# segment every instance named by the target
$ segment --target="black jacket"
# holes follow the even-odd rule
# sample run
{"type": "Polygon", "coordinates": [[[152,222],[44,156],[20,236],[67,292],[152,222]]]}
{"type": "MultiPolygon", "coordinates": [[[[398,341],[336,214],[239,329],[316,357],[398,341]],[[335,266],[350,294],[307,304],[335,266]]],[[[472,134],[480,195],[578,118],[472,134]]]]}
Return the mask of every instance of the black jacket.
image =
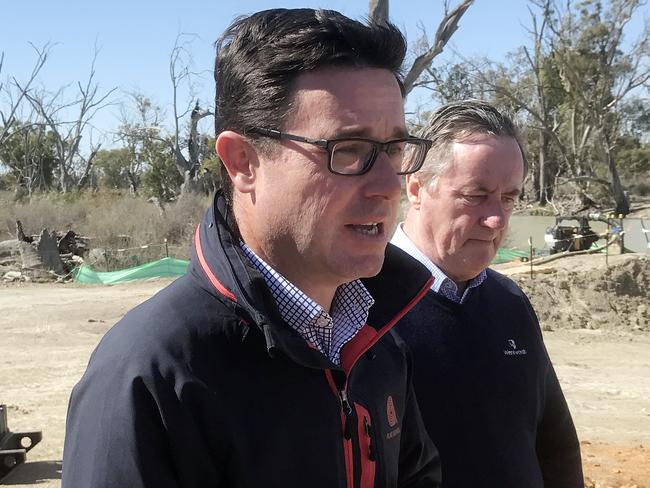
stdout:
{"type": "Polygon", "coordinates": [[[341,368],[332,363],[283,322],[263,279],[243,255],[231,231],[223,199],[219,196],[197,229],[190,269],[184,276],[129,313],[104,336],[91,358],[87,371],[73,390],[69,406],[63,465],[62,488],[273,487],[344,488],[361,487],[439,487],[440,474],[438,454],[425,432],[411,386],[410,360],[402,342],[388,330],[429,289],[429,272],[396,248],[389,246],[381,275],[363,282],[375,299],[367,324],[342,350],[341,368]]]}
{"type": "Polygon", "coordinates": [[[443,488],[583,488],[580,448],[574,425],[556,375],[544,345],[536,315],[527,297],[513,281],[488,268],[486,280],[474,290],[465,303],[457,304],[431,290],[395,328],[413,350],[414,384],[425,425],[442,458],[443,488]]]}

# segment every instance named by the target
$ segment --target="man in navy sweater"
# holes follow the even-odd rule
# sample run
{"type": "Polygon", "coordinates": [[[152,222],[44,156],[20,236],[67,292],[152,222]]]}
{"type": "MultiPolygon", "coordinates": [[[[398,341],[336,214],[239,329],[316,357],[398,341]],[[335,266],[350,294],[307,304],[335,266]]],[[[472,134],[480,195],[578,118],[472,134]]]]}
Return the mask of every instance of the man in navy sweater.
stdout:
{"type": "Polygon", "coordinates": [[[543,341],[537,318],[527,297],[511,280],[487,268],[503,239],[515,201],[521,191],[527,169],[525,157],[515,128],[511,120],[483,101],[468,100],[443,106],[433,114],[425,136],[434,143],[421,171],[407,177],[406,190],[410,206],[405,221],[398,226],[392,242],[422,262],[432,273],[434,282],[425,298],[398,324],[397,330],[413,351],[415,389],[426,427],[441,456],[444,488],[583,488],[583,482],[579,444],[571,417],[543,341]]]}

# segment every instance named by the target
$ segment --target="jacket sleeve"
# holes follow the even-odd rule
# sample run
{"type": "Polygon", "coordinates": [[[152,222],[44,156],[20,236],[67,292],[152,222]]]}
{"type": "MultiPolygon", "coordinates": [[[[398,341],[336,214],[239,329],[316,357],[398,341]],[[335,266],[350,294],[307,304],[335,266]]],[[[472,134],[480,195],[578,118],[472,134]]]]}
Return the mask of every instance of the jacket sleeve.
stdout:
{"type": "Polygon", "coordinates": [[[405,347],[408,364],[408,385],[405,414],[403,419],[399,463],[398,486],[402,488],[436,488],[441,486],[441,464],[438,451],[429,437],[423,423],[412,383],[412,364],[410,351],[405,347]]]}
{"type": "Polygon", "coordinates": [[[96,351],[83,377],[72,393],[68,409],[62,476],[62,488],[196,488],[208,486],[220,487],[219,463],[191,412],[183,392],[193,387],[169,369],[160,371],[155,363],[144,369],[140,366],[129,366],[129,359],[123,355],[107,354],[103,351],[96,351]]]}
{"type": "Polygon", "coordinates": [[[553,367],[549,359],[545,385],[545,396],[542,419],[538,426],[536,449],[546,488],[583,488],[584,484],[581,460],[580,447],[575,428],[565,399],[553,367]]]}

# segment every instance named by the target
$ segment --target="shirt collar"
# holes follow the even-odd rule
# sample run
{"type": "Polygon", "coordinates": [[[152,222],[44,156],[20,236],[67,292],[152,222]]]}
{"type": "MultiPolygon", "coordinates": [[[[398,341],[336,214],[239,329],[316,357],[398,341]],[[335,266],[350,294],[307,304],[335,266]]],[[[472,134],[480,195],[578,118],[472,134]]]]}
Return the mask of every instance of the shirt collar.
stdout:
{"type": "Polygon", "coordinates": [[[431,290],[459,303],[463,303],[468,297],[471,290],[479,286],[485,279],[487,275],[486,270],[482,270],[478,275],[469,281],[462,297],[458,297],[458,288],[455,282],[448,277],[445,273],[424,254],[406,234],[403,229],[403,222],[399,223],[391,240],[391,243],[406,252],[425,266],[432,274],[434,280],[431,286],[431,290]]]}
{"type": "Polygon", "coordinates": [[[331,359],[334,363],[338,364],[341,347],[362,328],[375,301],[360,279],[338,286],[334,296],[330,314],[311,298],[253,252],[244,242],[240,241],[240,247],[265,280],[276,303],[284,321],[310,343],[331,359]],[[329,334],[322,329],[330,329],[329,334]]]}

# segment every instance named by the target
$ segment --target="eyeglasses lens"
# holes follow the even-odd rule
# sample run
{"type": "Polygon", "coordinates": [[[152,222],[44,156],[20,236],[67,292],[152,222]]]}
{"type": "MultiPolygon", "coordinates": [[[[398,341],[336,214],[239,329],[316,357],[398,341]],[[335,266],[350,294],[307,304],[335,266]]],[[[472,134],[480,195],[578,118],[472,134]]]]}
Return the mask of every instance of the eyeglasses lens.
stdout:
{"type": "MultiPolygon", "coordinates": [[[[372,164],[378,155],[380,146],[367,141],[351,141],[339,141],[331,148],[331,166],[333,171],[339,174],[350,175],[360,174],[366,171],[368,166],[372,164]]],[[[405,174],[418,170],[423,149],[422,145],[414,142],[397,141],[388,145],[385,150],[397,173],[405,174]]]]}

